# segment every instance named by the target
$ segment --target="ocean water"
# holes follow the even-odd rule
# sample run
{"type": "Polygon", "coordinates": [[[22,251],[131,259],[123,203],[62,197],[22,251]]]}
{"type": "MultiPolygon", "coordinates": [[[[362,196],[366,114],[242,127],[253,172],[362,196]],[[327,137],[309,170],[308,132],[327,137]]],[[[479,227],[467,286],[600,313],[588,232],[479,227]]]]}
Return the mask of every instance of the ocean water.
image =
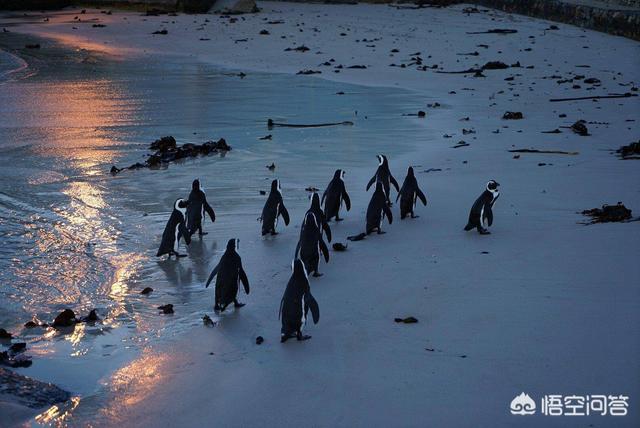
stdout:
{"type": "Polygon", "coordinates": [[[228,238],[247,237],[241,248],[246,255],[262,243],[258,218],[272,179],[280,178],[289,211],[308,205],[308,185],[323,190],[337,167],[348,171],[366,166],[374,173],[377,153],[406,151],[433,138],[419,120],[401,115],[424,107],[429,98],[390,88],[370,88],[334,83],[312,77],[252,73],[240,78],[237,71],[220,69],[182,57],[112,57],[81,50],[73,50],[47,42],[41,50],[18,49],[24,41],[4,39],[0,60],[0,325],[25,339],[35,364],[21,373],[57,384],[79,396],[88,396],[100,388],[99,380],[139,354],[149,342],[168,340],[200,322],[203,311],[212,309],[211,294],[202,287],[216,258],[224,251],[228,238]],[[187,197],[193,179],[199,177],[217,214],[217,223],[204,223],[210,234],[183,250],[190,256],[178,262],[161,260],[154,256],[176,197],[187,197]],[[204,142],[224,137],[233,148],[230,153],[186,160],[155,170],[124,171],[114,177],[108,172],[112,165],[125,166],[145,160],[150,142],[164,135],[173,135],[179,144],[204,142]],[[82,316],[95,307],[103,321],[93,326],[82,324],[67,332],[43,329],[23,330],[22,325],[33,317],[49,322],[65,307],[82,316]],[[354,122],[353,126],[266,129],[267,118],[290,123],[354,122]],[[169,302],[181,307],[173,317],[159,316],[156,305],[169,302]],[[146,286],[155,288],[152,301],[138,293],[146,286]],[[276,163],[273,173],[264,166],[276,163]],[[270,133],[272,140],[259,140],[270,133]]]}

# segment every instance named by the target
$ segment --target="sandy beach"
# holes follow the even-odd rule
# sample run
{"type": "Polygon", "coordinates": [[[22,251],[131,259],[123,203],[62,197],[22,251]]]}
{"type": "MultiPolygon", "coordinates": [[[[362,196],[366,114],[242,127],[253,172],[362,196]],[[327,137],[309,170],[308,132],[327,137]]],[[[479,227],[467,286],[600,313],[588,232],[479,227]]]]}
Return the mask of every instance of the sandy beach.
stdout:
{"type": "MultiPolygon", "coordinates": [[[[203,241],[214,249],[196,254],[201,271],[181,283],[189,259],[179,261],[166,282],[139,281],[118,296],[124,304],[152,312],[161,304],[190,305],[179,329],[155,329],[134,359],[117,364],[99,380],[95,393],[70,391],[81,399],[31,422],[75,426],[273,426],[308,425],[316,427],[413,426],[638,426],[640,387],[640,266],[636,262],[640,244],[640,222],[585,225],[581,211],[621,201],[637,216],[640,211],[640,172],[635,160],[621,160],[613,151],[638,139],[640,114],[640,43],[566,25],[480,8],[474,13],[463,12],[469,5],[411,10],[382,5],[337,5],[260,2],[261,13],[228,17],[213,15],[143,16],[139,13],[66,10],[28,17],[6,14],[0,20],[13,33],[35,36],[57,44],[119,60],[181,58],[227,69],[232,79],[269,84],[269,74],[280,76],[279,84],[308,69],[320,83],[305,108],[277,117],[283,100],[270,92],[272,111],[254,111],[246,140],[273,133],[272,151],[279,150],[275,174],[263,167],[274,160],[252,147],[230,152],[228,158],[252,158],[257,172],[247,173],[246,193],[230,194],[224,175],[234,168],[200,160],[188,172],[205,179],[219,217],[203,241]],[[394,177],[401,183],[411,165],[429,202],[416,208],[419,218],[400,220],[398,205],[393,205],[394,223],[385,227],[386,234],[348,243],[347,252],[331,252],[331,262],[319,265],[324,277],[309,280],[322,315],[318,324],[306,323],[310,341],[279,343],[278,310],[308,200],[304,188],[311,185],[323,190],[342,161],[350,162],[345,181],[353,206],[340,224],[331,223],[335,243],[363,231],[366,207],[372,193],[364,188],[377,167],[376,153],[387,154],[394,177]],[[544,415],[514,416],[508,411],[512,399],[523,391],[539,403],[543,395],[622,395],[630,397],[628,416],[553,417],[544,415]],[[213,291],[202,286],[230,238],[241,239],[240,253],[251,284],[250,296],[240,296],[247,306],[216,316],[216,327],[203,327],[200,317],[213,314],[213,291]],[[281,178],[292,223],[275,238],[261,238],[256,218],[265,200],[256,191],[274,178],[281,178]],[[471,205],[491,178],[501,183],[501,196],[494,210],[495,222],[488,236],[463,231],[471,205]],[[354,129],[371,132],[353,148],[348,130],[296,131],[266,128],[266,117],[293,123],[328,121],[334,112],[337,120],[354,120],[354,129]],[[626,93],[634,97],[555,102],[549,100],[626,93]],[[172,290],[147,301],[138,300],[143,286],[172,290]],[[569,128],[584,119],[590,135],[582,137],[569,128]],[[508,67],[460,74],[494,61],[508,67]],[[395,324],[394,317],[417,317],[418,324],[395,324]],[[505,112],[522,112],[521,120],[503,120],[505,112]],[[518,148],[569,153],[514,153],[518,148]],[[347,86],[342,95],[323,82],[347,86]],[[512,34],[485,33],[492,29],[516,29],[512,34]],[[406,116],[424,110],[425,118],[406,116]]],[[[138,223],[149,212],[149,220],[129,239],[144,257],[155,251],[171,203],[190,182],[177,164],[165,171],[133,171],[124,178],[107,177],[108,162],[123,164],[141,158],[149,141],[143,140],[125,156],[104,159],[91,171],[106,176],[100,185],[139,195],[148,184],[167,180],[165,196],[142,208],[129,198],[125,207],[138,223]]],[[[247,118],[201,116],[212,128],[241,127],[247,118]]],[[[58,381],[41,368],[37,376],[58,381]]],[[[150,279],[163,268],[153,264],[150,279]]]]}

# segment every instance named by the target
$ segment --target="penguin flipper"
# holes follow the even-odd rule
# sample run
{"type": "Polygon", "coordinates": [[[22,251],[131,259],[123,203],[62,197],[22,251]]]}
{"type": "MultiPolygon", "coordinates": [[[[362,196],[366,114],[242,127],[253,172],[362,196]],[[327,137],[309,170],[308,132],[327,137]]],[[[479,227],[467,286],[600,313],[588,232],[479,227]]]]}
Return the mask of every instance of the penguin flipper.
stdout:
{"type": "Polygon", "coordinates": [[[346,209],[348,211],[349,211],[351,207],[351,203],[350,198],[346,190],[343,186],[342,196],[345,203],[346,209]]]}
{"type": "Polygon", "coordinates": [[[188,230],[187,228],[184,220],[183,220],[179,223],[178,228],[178,236],[177,238],[179,243],[180,238],[183,237],[186,244],[189,245],[191,241],[191,235],[188,230]]]}
{"type": "Polygon", "coordinates": [[[210,217],[212,222],[215,222],[216,218],[215,213],[213,209],[210,205],[205,198],[203,205],[206,212],[209,216],[210,217]]]}
{"type": "Polygon", "coordinates": [[[279,310],[278,319],[280,320],[281,318],[282,310],[284,302],[284,296],[281,300],[279,310]]]}
{"type": "Polygon", "coordinates": [[[239,273],[240,279],[244,287],[245,293],[248,295],[250,293],[250,289],[248,277],[247,277],[246,273],[242,267],[243,266],[240,266],[239,273]]]}
{"type": "Polygon", "coordinates": [[[377,178],[377,172],[370,180],[367,185],[366,188],[367,192],[373,183],[374,184],[377,178]]]}
{"type": "Polygon", "coordinates": [[[285,206],[281,203],[280,206],[280,213],[278,214],[282,215],[282,217],[284,221],[286,226],[288,226],[290,221],[289,213],[288,212],[285,206]]]}
{"type": "Polygon", "coordinates": [[[391,173],[389,173],[389,177],[391,184],[395,187],[398,192],[400,192],[400,189],[398,183],[391,173]]]}
{"type": "Polygon", "coordinates": [[[331,230],[329,224],[325,221],[322,226],[327,236],[328,243],[329,242],[331,242],[332,238],[331,230]]]}
{"type": "Polygon", "coordinates": [[[323,194],[321,198],[321,205],[325,203],[324,202],[326,195],[327,191],[326,189],[323,193],[323,194]]]}
{"type": "Polygon", "coordinates": [[[383,204],[383,209],[384,213],[388,219],[390,225],[391,223],[392,225],[393,219],[392,212],[390,208],[385,204],[384,206],[383,204]]]}
{"type": "Polygon", "coordinates": [[[416,193],[418,197],[422,202],[425,207],[427,205],[427,201],[426,197],[423,193],[419,188],[416,188],[416,193]]]}
{"type": "Polygon", "coordinates": [[[320,238],[319,243],[320,250],[322,253],[325,259],[325,262],[329,263],[329,252],[328,248],[326,244],[322,238],[320,238]]]}
{"type": "Polygon", "coordinates": [[[318,304],[314,297],[313,297],[309,291],[305,295],[305,304],[311,311],[314,324],[318,323],[320,317],[320,313],[318,304]]]}
{"type": "Polygon", "coordinates": [[[296,247],[294,255],[294,259],[300,258],[299,257],[299,255],[301,247],[301,241],[299,240],[296,246],[296,247]]]}
{"type": "Polygon", "coordinates": [[[213,279],[217,274],[219,269],[220,264],[218,263],[214,269],[212,271],[206,283],[205,288],[208,288],[210,284],[213,279]]]}

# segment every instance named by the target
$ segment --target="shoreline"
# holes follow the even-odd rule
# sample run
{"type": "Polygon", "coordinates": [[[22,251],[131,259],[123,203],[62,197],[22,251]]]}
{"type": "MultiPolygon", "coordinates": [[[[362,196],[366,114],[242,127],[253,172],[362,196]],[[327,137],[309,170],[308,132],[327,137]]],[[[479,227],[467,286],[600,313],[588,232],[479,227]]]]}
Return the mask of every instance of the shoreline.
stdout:
{"type": "MultiPolygon", "coordinates": [[[[155,351],[144,361],[159,370],[168,372],[159,384],[152,383],[150,390],[143,384],[119,391],[121,398],[144,394],[142,399],[127,407],[114,405],[120,414],[102,422],[108,425],[127,415],[148,426],[167,417],[180,418],[187,426],[196,425],[198,420],[232,409],[238,412],[239,422],[228,415],[220,415],[222,422],[254,423],[266,417],[269,422],[292,423],[305,417],[301,409],[285,414],[282,406],[268,399],[256,402],[257,414],[242,414],[241,400],[248,394],[256,399],[269,395],[274,388],[282,393],[306,396],[308,387],[321,395],[323,404],[333,410],[312,406],[309,410],[318,420],[320,425],[363,425],[384,421],[397,421],[403,412],[378,413],[365,417],[366,406],[376,400],[391,400],[393,408],[416,412],[441,424],[446,423],[446,400],[425,389],[425,384],[446,385],[454,373],[464,373],[464,382],[448,387],[444,398],[454,399],[456,395],[473,408],[473,413],[486,423],[488,414],[500,421],[497,425],[512,423],[506,416],[480,411],[477,400],[490,408],[494,404],[488,398],[472,397],[465,393],[465,384],[484,395],[490,392],[481,386],[485,377],[494,375],[490,368],[498,358],[512,377],[525,367],[539,374],[540,368],[526,352],[516,352],[519,363],[495,354],[491,347],[504,348],[504,336],[524,349],[541,346],[548,351],[571,339],[553,330],[553,320],[570,307],[563,299],[569,298],[574,280],[586,284],[588,298],[581,304],[589,304],[591,298],[604,299],[608,305],[622,311],[622,315],[608,315],[621,325],[638,317],[629,315],[638,305],[637,290],[624,287],[619,278],[638,276],[630,267],[626,272],[605,272],[619,279],[613,281],[616,292],[629,299],[628,306],[613,297],[602,296],[591,278],[602,279],[603,275],[578,260],[566,260],[579,279],[567,280],[557,261],[545,254],[544,248],[532,247],[535,257],[522,251],[517,240],[535,240],[540,226],[544,235],[558,251],[568,254],[577,251],[589,259],[588,246],[582,249],[571,248],[567,243],[573,241],[594,246],[602,238],[590,237],[584,232],[562,227],[578,217],[573,212],[608,193],[611,188],[638,173],[596,152],[607,147],[612,131],[603,126],[590,125],[596,134],[585,148],[585,142],[570,134],[552,144],[581,151],[580,162],[569,161],[570,169],[558,171],[563,162],[552,155],[523,159],[517,167],[505,151],[516,141],[519,146],[541,146],[539,132],[558,125],[552,120],[558,115],[544,110],[546,97],[558,90],[555,82],[535,81],[542,86],[544,95],[530,94],[526,101],[498,98],[496,92],[504,87],[504,72],[487,72],[486,84],[478,86],[478,80],[459,76],[433,75],[433,82],[421,80],[425,72],[410,71],[408,79],[402,80],[394,68],[389,74],[380,66],[367,64],[364,77],[353,70],[349,76],[324,73],[317,77],[367,86],[376,84],[391,88],[401,86],[419,96],[427,93],[442,104],[435,115],[428,108],[425,124],[434,132],[456,135],[430,148],[437,160],[427,159],[423,150],[392,158],[392,169],[399,182],[405,177],[401,165],[420,163],[425,167],[442,167],[442,172],[418,174],[418,179],[432,205],[418,208],[425,221],[394,223],[385,237],[354,245],[347,257],[357,257],[370,271],[361,277],[335,255],[337,260],[323,267],[327,274],[322,280],[312,282],[312,288],[323,312],[323,319],[318,326],[310,326],[310,332],[314,337],[307,346],[278,347],[274,333],[278,322],[264,317],[274,311],[264,303],[276,299],[288,274],[281,265],[276,268],[277,284],[258,282],[264,289],[251,296],[247,308],[224,317],[221,327],[211,330],[195,327],[184,339],[155,351]],[[507,240],[507,245],[488,240],[480,241],[469,235],[462,235],[446,214],[438,212],[444,204],[457,214],[453,223],[463,222],[470,200],[479,191],[474,184],[489,172],[509,178],[510,187],[517,185],[521,194],[507,192],[503,198],[500,215],[496,214],[499,228],[494,240],[507,240]],[[541,258],[550,266],[555,267],[549,283],[540,284],[526,263],[508,259],[511,247],[521,259],[532,263],[541,258]],[[387,325],[388,320],[402,313],[419,317],[421,329],[406,331],[387,325]],[[228,396],[216,397],[208,408],[206,398],[197,395],[213,378],[227,389],[228,396]],[[402,253],[428,255],[421,263],[429,268],[429,285],[422,290],[422,268],[403,263],[402,253]],[[392,391],[407,391],[422,396],[430,403],[430,413],[416,410],[421,401],[414,398],[405,403],[385,395],[392,391]],[[433,373],[406,373],[415,370],[427,370],[422,363],[425,348],[444,349],[444,358],[427,358],[438,369],[433,373]],[[523,125],[494,120],[511,107],[522,107],[527,121],[523,125]],[[305,385],[283,385],[278,381],[293,367],[310,377],[305,385]],[[578,184],[593,172],[580,165],[590,162],[603,182],[592,189],[583,189],[578,184]],[[492,265],[496,272],[484,279],[482,256],[477,255],[486,249],[500,257],[492,265]],[[198,405],[194,410],[181,401],[168,404],[167,394],[161,390],[170,384],[169,396],[176,391],[198,405]],[[456,272],[457,258],[461,258],[483,289],[477,290],[469,284],[465,272],[456,272]],[[339,403],[328,403],[329,396],[346,399],[359,398],[363,404],[356,405],[351,414],[339,403]],[[554,190],[541,205],[529,204],[527,195],[540,194],[541,188],[554,190]],[[493,304],[487,297],[507,300],[512,306],[488,316],[493,304]],[[398,274],[400,265],[408,290],[389,289],[385,284],[395,284],[394,276],[398,274]],[[543,337],[526,329],[530,321],[539,322],[550,337],[543,337]],[[559,165],[544,174],[539,173],[534,158],[559,165]],[[408,371],[390,362],[396,346],[408,371]],[[249,343],[256,334],[264,334],[268,341],[260,348],[249,343]],[[537,312],[528,308],[531,304],[552,314],[551,319],[540,318],[537,312]],[[450,149],[460,138],[471,142],[471,148],[450,149]],[[226,349],[219,357],[210,358],[203,349],[203,345],[218,353],[218,349],[226,349]],[[360,373],[352,372],[363,358],[372,358],[360,373]],[[520,270],[519,277],[511,279],[504,265],[520,270]],[[485,97],[494,96],[499,106],[487,108],[485,97]],[[372,281],[383,286],[375,289],[375,295],[357,299],[371,291],[372,281]],[[429,235],[428,242],[416,242],[417,231],[429,235]],[[358,383],[369,385],[371,396],[363,395],[358,383]],[[447,241],[458,243],[461,253],[442,244],[447,241]],[[477,134],[463,135],[459,129],[471,126],[477,134]],[[537,211],[561,219],[560,225],[550,221],[537,211]],[[475,87],[460,102],[462,87],[475,87]],[[524,129],[524,138],[505,126],[524,129]],[[489,341],[489,346],[468,335],[475,334],[489,341]],[[524,316],[525,320],[508,325],[514,316],[524,316]],[[389,245],[401,250],[395,256],[388,252],[389,245]],[[564,208],[562,202],[573,198],[572,207],[564,208]],[[523,226],[518,214],[526,216],[529,224],[523,226]],[[353,310],[360,318],[350,319],[346,314],[353,310]],[[497,127],[508,137],[490,133],[497,127]],[[425,343],[425,335],[429,336],[426,345],[414,349],[415,343],[425,343]],[[546,295],[539,293],[546,293],[555,299],[553,304],[548,304],[546,295]],[[534,285],[543,287],[544,292],[529,289],[534,285]],[[531,121],[544,122],[544,126],[530,125],[531,121]],[[306,361],[292,360],[289,352],[306,361]],[[481,153],[473,148],[486,143],[481,153]],[[515,282],[517,294],[510,286],[507,282],[515,282]],[[531,170],[521,182],[524,169],[531,170]],[[615,173],[608,174],[607,168],[616,168],[615,173]],[[386,302],[390,307],[380,307],[379,302],[386,302]],[[460,122],[467,114],[471,121],[460,122]],[[426,293],[428,299],[414,297],[426,293]],[[462,288],[451,290],[451,283],[462,288]],[[273,373],[265,373],[266,364],[273,373]],[[390,375],[378,370],[389,369],[390,375]],[[464,298],[458,291],[470,294],[464,298]],[[372,379],[382,376],[380,383],[372,379]],[[372,69],[375,76],[366,76],[372,69]],[[454,315],[461,310],[462,318],[454,315]],[[499,330],[501,337],[492,336],[499,330]],[[446,94],[454,89],[458,94],[446,94]],[[513,236],[505,236],[508,229],[513,236]],[[460,361],[469,361],[466,367],[460,361]]],[[[355,210],[339,229],[341,234],[350,234],[359,223],[368,194],[364,194],[362,185],[368,180],[366,169],[374,170],[373,159],[370,167],[364,166],[351,181],[355,210]]],[[[537,392],[545,391],[545,385],[533,375],[522,375],[526,381],[500,378],[495,389],[506,406],[511,399],[509,390],[534,386],[537,392]]],[[[616,240],[632,247],[633,225],[602,225],[602,229],[588,229],[589,233],[616,240]]],[[[574,104],[584,116],[605,115],[612,123],[615,118],[609,116],[613,104],[602,104],[607,113],[588,105],[574,104]]],[[[247,265],[259,266],[253,273],[265,278],[275,269],[265,267],[258,253],[243,259],[247,265]]],[[[463,68],[472,62],[442,52],[438,51],[447,67],[463,68]]],[[[295,73],[297,69],[319,63],[295,59],[280,67],[282,73],[295,73]]],[[[640,198],[631,190],[618,189],[615,197],[634,205],[640,198]]],[[[562,364],[550,370],[560,377],[563,369],[571,371],[570,355],[564,347],[562,364]]],[[[599,356],[613,358],[616,347],[624,346],[610,337],[606,339],[612,350],[599,349],[599,356]]],[[[612,249],[613,254],[597,252],[611,267],[616,266],[616,257],[624,257],[620,250],[612,249]]],[[[591,67],[590,74],[597,74],[603,81],[610,76],[602,70],[608,60],[601,57],[599,67],[591,67]]],[[[637,101],[622,105],[623,115],[618,121],[637,113],[637,101]]],[[[543,23],[536,20],[518,19],[518,27],[541,29],[543,23]]],[[[630,78],[632,58],[623,64],[625,81],[636,81],[637,74],[630,78]]],[[[256,67],[275,68],[264,56],[247,65],[256,67]]],[[[617,384],[625,384],[617,370],[607,382],[613,390],[617,384]]],[[[511,73],[527,74],[528,78],[541,79],[541,73],[521,68],[511,73]]],[[[587,341],[573,339],[572,346],[588,352],[587,341]]],[[[232,58],[215,58],[221,65],[243,61],[232,58]]],[[[161,47],[148,40],[147,52],[157,52],[161,47]]],[[[592,361],[576,371],[584,373],[595,368],[592,361]]],[[[578,37],[581,31],[561,28],[571,36],[578,37]]],[[[211,61],[216,54],[202,53],[199,58],[211,61]]],[[[594,317],[587,320],[593,328],[601,328],[594,317]]],[[[607,42],[609,36],[590,34],[596,39],[607,42]]],[[[570,392],[574,385],[561,382],[563,390],[570,392]]],[[[474,48],[468,43],[460,42],[467,45],[456,50],[464,52],[474,48]]],[[[303,13],[313,13],[313,7],[300,7],[303,13]]],[[[471,422],[462,415],[458,415],[458,423],[471,422]]],[[[399,56],[415,50],[403,47],[399,56]]],[[[573,108],[557,106],[558,111],[569,111],[573,108]]],[[[617,48],[631,46],[628,42],[620,42],[617,48]]],[[[630,367],[638,369],[637,364],[625,359],[630,367]]],[[[480,62],[494,58],[483,54],[480,62]]],[[[255,70],[254,68],[232,67],[236,70],[255,70]]],[[[348,55],[339,52],[345,65],[348,55]]],[[[445,13],[436,13],[439,19],[447,18],[445,13]]],[[[359,59],[351,59],[350,64],[364,62],[359,59]]],[[[579,312],[573,322],[587,314],[579,312]]],[[[486,22],[471,29],[486,28],[486,22]]],[[[129,47],[140,53],[140,46],[129,47]]],[[[286,19],[296,20],[292,12],[286,19]]],[[[586,385],[593,388],[598,384],[591,382],[586,385]]],[[[514,46],[508,41],[503,49],[514,46]]],[[[546,354],[546,365],[552,361],[546,354]]],[[[373,54],[366,59],[373,62],[373,54]]],[[[312,405],[313,396],[306,403],[312,405]]],[[[588,306],[593,311],[603,310],[588,306]]]]}

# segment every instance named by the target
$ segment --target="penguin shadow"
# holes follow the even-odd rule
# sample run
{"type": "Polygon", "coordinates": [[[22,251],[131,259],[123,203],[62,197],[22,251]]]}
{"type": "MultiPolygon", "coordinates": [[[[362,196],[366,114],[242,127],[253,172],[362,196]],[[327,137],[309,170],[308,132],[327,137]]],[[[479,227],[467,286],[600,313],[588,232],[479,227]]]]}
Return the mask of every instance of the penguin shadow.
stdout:
{"type": "Polygon", "coordinates": [[[188,259],[191,260],[196,282],[204,284],[208,278],[209,272],[207,268],[209,261],[213,260],[217,249],[217,241],[213,240],[208,246],[205,240],[205,236],[200,236],[194,235],[190,244],[187,248],[188,259]]]}
{"type": "Polygon", "coordinates": [[[183,260],[167,259],[156,262],[164,273],[168,283],[182,289],[187,285],[190,285],[193,281],[193,271],[191,267],[185,267],[183,260]]]}

